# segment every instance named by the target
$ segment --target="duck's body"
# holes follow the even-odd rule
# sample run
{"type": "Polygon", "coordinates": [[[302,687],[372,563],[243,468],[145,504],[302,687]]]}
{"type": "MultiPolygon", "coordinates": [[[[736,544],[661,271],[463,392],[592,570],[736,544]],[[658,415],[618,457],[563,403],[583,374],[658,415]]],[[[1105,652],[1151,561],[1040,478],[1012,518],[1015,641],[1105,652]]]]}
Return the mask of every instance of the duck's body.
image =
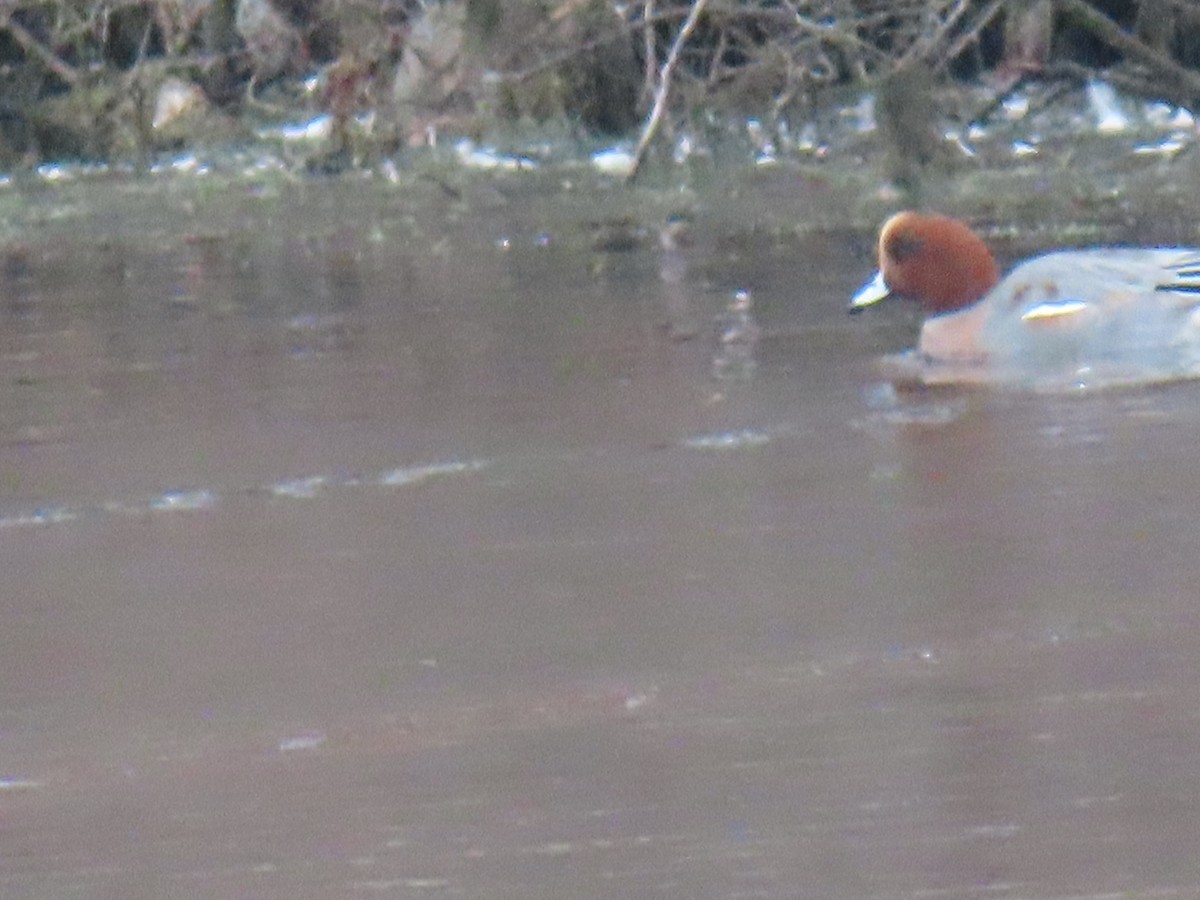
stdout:
{"type": "Polygon", "coordinates": [[[1002,279],[985,244],[957,220],[908,212],[891,217],[880,233],[878,276],[855,295],[850,308],[856,311],[892,293],[918,300],[930,315],[923,324],[917,349],[921,381],[976,381],[1062,385],[1148,382],[1200,376],[1200,248],[1111,248],[1053,252],[1021,263],[1002,279]]]}

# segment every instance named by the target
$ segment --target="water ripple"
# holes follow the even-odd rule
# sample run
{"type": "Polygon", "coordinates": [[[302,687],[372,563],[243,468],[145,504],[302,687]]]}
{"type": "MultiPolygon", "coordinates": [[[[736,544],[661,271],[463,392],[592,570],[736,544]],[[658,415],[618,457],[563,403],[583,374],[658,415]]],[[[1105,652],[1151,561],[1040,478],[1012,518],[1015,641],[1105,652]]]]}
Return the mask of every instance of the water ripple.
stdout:
{"type": "Polygon", "coordinates": [[[765,431],[754,429],[744,429],[742,430],[698,435],[688,438],[683,441],[684,446],[690,449],[709,450],[732,450],[765,445],[771,440],[770,435],[765,431]]]}
{"type": "Polygon", "coordinates": [[[383,488],[410,486],[435,478],[477,472],[489,466],[488,460],[447,461],[389,468],[369,475],[330,475],[322,474],[281,480],[265,485],[246,486],[221,492],[211,488],[172,488],[146,499],[134,501],[112,500],[89,506],[50,505],[0,516],[0,530],[33,526],[49,526],[112,515],[167,514],[187,513],[210,510],[218,506],[224,496],[264,496],[289,500],[312,500],[330,491],[361,486],[383,488]]]}

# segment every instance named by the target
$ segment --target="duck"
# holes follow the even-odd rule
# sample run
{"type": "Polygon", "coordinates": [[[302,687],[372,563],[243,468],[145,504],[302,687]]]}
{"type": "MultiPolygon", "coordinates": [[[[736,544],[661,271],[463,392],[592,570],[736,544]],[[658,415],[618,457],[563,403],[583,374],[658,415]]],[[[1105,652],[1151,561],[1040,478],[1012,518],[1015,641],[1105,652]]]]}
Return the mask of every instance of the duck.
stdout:
{"type": "Polygon", "coordinates": [[[1161,381],[1200,377],[1200,247],[1108,247],[1054,251],[1020,262],[1004,277],[985,241],[964,222],[953,217],[907,210],[891,215],[881,228],[878,241],[878,272],[852,296],[848,311],[857,313],[893,295],[918,302],[925,315],[916,348],[901,359],[911,374],[924,383],[987,382],[1070,388],[1161,381]]]}

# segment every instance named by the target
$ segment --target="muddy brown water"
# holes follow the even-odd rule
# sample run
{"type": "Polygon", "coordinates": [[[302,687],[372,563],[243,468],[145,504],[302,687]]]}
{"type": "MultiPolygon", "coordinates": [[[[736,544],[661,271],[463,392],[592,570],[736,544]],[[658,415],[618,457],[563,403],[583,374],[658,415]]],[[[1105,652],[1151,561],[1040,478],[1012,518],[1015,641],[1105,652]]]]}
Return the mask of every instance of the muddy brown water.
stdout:
{"type": "Polygon", "coordinates": [[[865,275],[866,234],[728,241],[719,200],[698,204],[693,243],[666,250],[653,232],[609,239],[586,215],[586,197],[557,219],[547,198],[487,193],[411,207],[401,193],[334,181],[192,201],[154,184],[110,203],[101,184],[60,222],[61,196],[32,199],[44,227],[7,241],[0,320],[0,897],[314,897],[619,898],[1152,897],[1200,895],[1200,475],[1200,384],[1055,397],[979,392],[893,393],[873,364],[914,337],[903,313],[847,319],[842,305],[865,275]],[[724,312],[738,288],[752,292],[751,324],[724,312]]]}

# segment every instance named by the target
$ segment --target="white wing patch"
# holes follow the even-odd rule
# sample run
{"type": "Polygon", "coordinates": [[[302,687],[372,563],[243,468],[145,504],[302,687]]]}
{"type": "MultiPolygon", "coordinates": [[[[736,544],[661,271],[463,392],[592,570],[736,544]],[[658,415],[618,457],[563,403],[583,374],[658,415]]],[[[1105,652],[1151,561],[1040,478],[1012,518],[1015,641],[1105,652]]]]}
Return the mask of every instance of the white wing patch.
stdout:
{"type": "Polygon", "coordinates": [[[1088,308],[1088,304],[1079,300],[1063,300],[1040,303],[1025,311],[1021,316],[1021,321],[1040,321],[1078,314],[1088,308]]]}

